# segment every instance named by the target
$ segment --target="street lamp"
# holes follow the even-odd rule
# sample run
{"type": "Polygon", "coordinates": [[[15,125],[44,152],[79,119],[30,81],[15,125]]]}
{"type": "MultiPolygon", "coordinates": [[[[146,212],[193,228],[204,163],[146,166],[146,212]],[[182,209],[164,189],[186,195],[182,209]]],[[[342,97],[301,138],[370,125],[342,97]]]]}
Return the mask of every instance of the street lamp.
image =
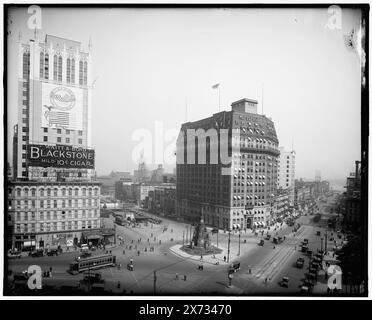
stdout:
{"type": "Polygon", "coordinates": [[[227,262],[229,263],[230,248],[230,241],[231,231],[229,227],[228,233],[229,231],[228,236],[228,253],[227,262]]]}
{"type": "Polygon", "coordinates": [[[239,237],[238,248],[238,254],[236,255],[240,256],[240,240],[241,236],[240,229],[239,230],[239,234],[238,239],[239,237]]]}

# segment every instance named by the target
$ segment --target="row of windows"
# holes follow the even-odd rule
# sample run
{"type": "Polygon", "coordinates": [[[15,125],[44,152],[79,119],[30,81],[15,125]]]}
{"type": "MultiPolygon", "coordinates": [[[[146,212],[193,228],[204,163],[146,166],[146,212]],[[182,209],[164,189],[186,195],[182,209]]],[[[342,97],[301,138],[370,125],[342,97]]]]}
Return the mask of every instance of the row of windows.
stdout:
{"type": "MultiPolygon", "coordinates": [[[[82,201],[78,201],[77,199],[74,199],[74,207],[72,200],[68,200],[68,203],[64,200],[53,200],[53,202],[50,201],[52,200],[40,200],[40,204],[39,207],[42,208],[57,208],[76,207],[74,208],[81,207],[87,207],[85,206],[92,207],[97,207],[98,205],[98,200],[96,199],[88,199],[88,201],[85,200],[87,199],[82,199],[82,201]]],[[[28,200],[30,201],[25,200],[24,202],[24,206],[30,208],[36,208],[36,205],[35,200],[28,200]]],[[[18,200],[16,202],[15,200],[16,208],[18,208],[22,207],[22,202],[24,201],[18,200]]]]}
{"type": "MultiPolygon", "coordinates": [[[[60,189],[60,193],[58,188],[52,188],[54,189],[49,188],[43,189],[45,188],[39,188],[39,193],[40,197],[47,196],[51,196],[53,192],[53,196],[57,197],[58,196],[67,196],[65,195],[72,196],[73,194],[76,196],[82,195],[83,196],[93,196],[91,195],[98,196],[99,194],[99,189],[97,188],[91,188],[85,189],[87,188],[82,188],[80,193],[78,188],[72,189],[74,188],[67,188],[69,189],[64,188],[60,189]]],[[[23,196],[36,196],[36,188],[30,188],[32,189],[24,188],[23,191],[23,196]]],[[[21,197],[21,188],[16,188],[15,193],[17,197],[21,197]]],[[[9,189],[9,193],[11,193],[13,189],[9,189]]]]}
{"type": "MultiPolygon", "coordinates": [[[[48,136],[44,136],[43,138],[43,142],[48,142],[48,136]]],[[[61,137],[57,137],[57,143],[62,143],[62,139],[61,137]]],[[[70,138],[66,138],[65,141],[65,143],[69,143],[67,144],[71,143],[71,139],[70,138]]],[[[78,144],[83,144],[83,141],[80,137],[78,140],[78,144]]]]}
{"type": "MultiPolygon", "coordinates": [[[[72,131],[74,130],[65,129],[65,134],[68,135],[72,132],[70,131],[72,131]]],[[[57,130],[57,134],[61,134],[62,133],[62,129],[58,128],[59,129],[55,129],[57,130]]],[[[48,133],[49,129],[47,128],[43,128],[43,132],[46,133],[48,133]]],[[[78,135],[81,136],[82,136],[83,132],[80,130],[78,130],[78,135]]]]}
{"type": "MultiPolygon", "coordinates": [[[[81,214],[79,215],[78,209],[74,211],[62,211],[59,215],[57,211],[53,212],[48,211],[46,212],[39,212],[37,221],[38,220],[51,220],[68,219],[91,218],[97,218],[98,216],[98,211],[96,210],[82,210],[81,214]]],[[[37,216],[35,212],[17,212],[15,215],[15,221],[20,221],[22,220],[26,221],[31,220],[35,220],[37,216]]]]}
{"type": "MultiPolygon", "coordinates": [[[[55,222],[51,223],[45,223],[37,224],[33,223],[29,224],[15,224],[15,230],[17,233],[26,232],[24,233],[31,232],[36,232],[37,227],[39,232],[57,231],[64,230],[79,230],[79,225],[78,221],[70,221],[68,222],[63,222],[59,223],[55,222]]],[[[81,221],[81,229],[85,229],[96,228],[98,227],[98,220],[87,220],[85,221],[81,221]]]]}

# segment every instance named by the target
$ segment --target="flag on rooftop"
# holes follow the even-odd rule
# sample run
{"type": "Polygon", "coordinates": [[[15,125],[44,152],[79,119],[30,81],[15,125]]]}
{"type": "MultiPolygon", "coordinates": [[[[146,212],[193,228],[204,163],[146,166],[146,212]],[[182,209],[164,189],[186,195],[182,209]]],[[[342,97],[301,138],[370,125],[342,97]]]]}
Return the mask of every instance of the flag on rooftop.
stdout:
{"type": "Polygon", "coordinates": [[[220,84],[221,83],[218,83],[214,85],[213,84],[212,89],[218,89],[220,84]]]}

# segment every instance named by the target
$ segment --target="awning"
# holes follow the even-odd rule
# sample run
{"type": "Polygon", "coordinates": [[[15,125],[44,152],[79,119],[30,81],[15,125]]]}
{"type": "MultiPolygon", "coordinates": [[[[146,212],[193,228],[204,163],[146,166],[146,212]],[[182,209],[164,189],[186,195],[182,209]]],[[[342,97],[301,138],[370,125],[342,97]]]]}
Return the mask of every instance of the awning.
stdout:
{"type": "Polygon", "coordinates": [[[258,226],[258,223],[256,222],[254,222],[254,226],[258,226]]]}
{"type": "Polygon", "coordinates": [[[236,228],[236,224],[233,224],[233,228],[236,228]]]}
{"type": "Polygon", "coordinates": [[[103,238],[99,235],[90,235],[86,237],[88,238],[86,239],[91,240],[95,240],[103,238]]]}

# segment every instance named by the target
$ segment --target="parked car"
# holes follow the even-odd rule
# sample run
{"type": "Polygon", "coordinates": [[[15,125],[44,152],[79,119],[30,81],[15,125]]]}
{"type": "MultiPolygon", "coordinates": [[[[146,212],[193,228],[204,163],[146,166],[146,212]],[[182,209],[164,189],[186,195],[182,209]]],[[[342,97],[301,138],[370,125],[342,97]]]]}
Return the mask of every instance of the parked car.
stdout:
{"type": "Polygon", "coordinates": [[[303,258],[298,258],[296,262],[296,267],[299,268],[303,268],[304,264],[304,262],[305,262],[303,258]]]}
{"type": "Polygon", "coordinates": [[[47,254],[49,256],[58,256],[60,252],[59,251],[58,249],[52,249],[48,251],[47,254]]]}
{"type": "Polygon", "coordinates": [[[44,255],[44,251],[41,249],[37,249],[39,250],[30,251],[29,255],[32,257],[43,257],[44,255]]]}
{"type": "Polygon", "coordinates": [[[257,245],[264,246],[264,240],[260,240],[259,244],[257,245]]]}
{"type": "Polygon", "coordinates": [[[22,257],[20,256],[22,256],[20,251],[10,250],[8,252],[7,258],[8,256],[8,259],[15,259],[19,258],[18,259],[22,257]]]}
{"type": "Polygon", "coordinates": [[[289,284],[289,278],[287,277],[283,277],[279,284],[280,284],[280,286],[288,288],[289,284]]]}
{"type": "Polygon", "coordinates": [[[240,262],[234,262],[230,265],[229,269],[229,273],[233,273],[238,271],[239,269],[240,271],[240,262]]]}

